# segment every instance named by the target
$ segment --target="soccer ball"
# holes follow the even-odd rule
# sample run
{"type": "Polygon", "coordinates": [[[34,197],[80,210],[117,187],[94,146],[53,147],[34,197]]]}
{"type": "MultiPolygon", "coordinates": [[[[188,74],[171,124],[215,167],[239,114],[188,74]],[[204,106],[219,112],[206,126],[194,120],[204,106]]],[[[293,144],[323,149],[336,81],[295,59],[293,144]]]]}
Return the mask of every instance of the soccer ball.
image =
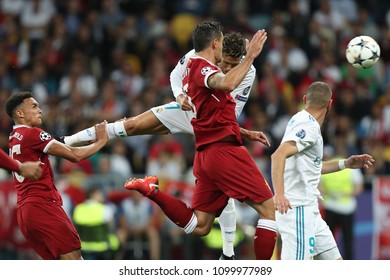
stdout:
{"type": "Polygon", "coordinates": [[[346,57],[349,63],[356,68],[368,68],[375,64],[378,60],[380,56],[380,48],[377,42],[372,38],[368,36],[361,35],[354,38],[348,43],[346,50],[346,57]]]}

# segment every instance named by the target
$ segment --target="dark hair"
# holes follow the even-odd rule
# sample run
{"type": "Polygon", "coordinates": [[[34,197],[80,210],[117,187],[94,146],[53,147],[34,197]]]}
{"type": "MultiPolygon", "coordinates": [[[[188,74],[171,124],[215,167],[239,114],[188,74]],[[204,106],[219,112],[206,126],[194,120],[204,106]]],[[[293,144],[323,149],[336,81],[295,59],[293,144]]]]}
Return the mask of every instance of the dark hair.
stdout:
{"type": "Polygon", "coordinates": [[[214,22],[204,21],[196,26],[193,31],[192,34],[193,45],[196,52],[202,51],[206,49],[214,39],[222,38],[223,34],[222,33],[223,29],[222,25],[218,22],[214,22]]]}
{"type": "Polygon", "coordinates": [[[332,97],[332,91],[330,87],[327,83],[319,81],[316,81],[311,84],[308,89],[306,94],[307,98],[307,105],[311,107],[319,108],[323,108],[326,107],[329,101],[332,97]]]}
{"type": "Polygon", "coordinates": [[[92,198],[93,195],[98,192],[102,192],[101,188],[100,187],[96,185],[93,185],[89,187],[86,192],[86,198],[88,199],[92,198]]]}
{"type": "Polygon", "coordinates": [[[246,54],[246,45],[245,40],[241,34],[236,32],[232,32],[225,35],[223,41],[223,46],[222,53],[227,56],[230,56],[236,59],[239,59],[246,54]]]}
{"type": "Polygon", "coordinates": [[[14,112],[19,105],[22,104],[25,99],[32,98],[33,96],[31,92],[22,92],[18,93],[15,93],[11,95],[8,99],[6,103],[6,112],[11,119],[13,118],[13,116],[14,112]]]}

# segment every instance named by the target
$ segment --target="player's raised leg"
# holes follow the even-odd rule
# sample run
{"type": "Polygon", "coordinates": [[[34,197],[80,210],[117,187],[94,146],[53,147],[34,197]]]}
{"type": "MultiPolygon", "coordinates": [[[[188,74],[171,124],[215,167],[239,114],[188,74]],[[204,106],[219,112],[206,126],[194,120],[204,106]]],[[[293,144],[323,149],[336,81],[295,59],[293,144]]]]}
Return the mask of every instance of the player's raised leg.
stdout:
{"type": "MultiPolygon", "coordinates": [[[[122,137],[138,135],[151,134],[153,135],[158,134],[166,134],[170,132],[158,119],[152,112],[151,109],[147,111],[134,117],[121,119],[113,123],[107,123],[107,132],[109,139],[113,139],[118,137],[122,137]]],[[[69,145],[74,146],[90,142],[96,139],[95,127],[89,127],[70,136],[64,136],[64,143],[69,145]]]]}
{"type": "Polygon", "coordinates": [[[147,197],[158,205],[169,219],[184,230],[188,234],[192,234],[198,236],[206,236],[211,230],[213,222],[216,216],[215,213],[212,213],[195,210],[188,206],[183,201],[158,190],[158,178],[154,176],[148,176],[142,179],[132,179],[127,181],[124,186],[127,190],[135,190],[147,197]]]}

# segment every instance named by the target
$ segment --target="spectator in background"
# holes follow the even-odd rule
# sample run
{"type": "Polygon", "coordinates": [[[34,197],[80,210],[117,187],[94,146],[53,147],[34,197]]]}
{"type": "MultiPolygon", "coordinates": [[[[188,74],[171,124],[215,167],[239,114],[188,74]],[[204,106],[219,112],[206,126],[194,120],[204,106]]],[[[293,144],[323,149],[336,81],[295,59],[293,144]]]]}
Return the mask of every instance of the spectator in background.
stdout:
{"type": "Polygon", "coordinates": [[[20,19],[22,28],[26,29],[31,45],[31,49],[32,53],[34,53],[40,42],[44,39],[47,34],[47,28],[51,20],[56,12],[56,6],[54,5],[52,0],[32,0],[30,1],[25,1],[21,10],[20,19]]]}
{"type": "Polygon", "coordinates": [[[111,154],[110,152],[111,170],[114,172],[120,175],[124,178],[133,177],[134,175],[131,164],[127,157],[128,149],[128,148],[124,140],[120,138],[116,139],[115,139],[110,142],[111,154]]]}
{"type": "Polygon", "coordinates": [[[57,88],[58,86],[57,81],[49,72],[48,74],[48,69],[42,61],[38,60],[32,64],[32,70],[33,80],[34,84],[41,86],[43,86],[48,95],[49,98],[53,98],[57,93],[57,88]]]}
{"type": "Polygon", "coordinates": [[[6,59],[1,59],[0,62],[0,87],[4,90],[12,90],[15,86],[16,83],[15,78],[10,72],[8,68],[7,61],[6,59]]]}
{"type": "Polygon", "coordinates": [[[120,69],[115,69],[111,74],[111,79],[115,81],[117,86],[117,90],[125,97],[132,101],[140,94],[144,86],[144,79],[138,72],[142,69],[137,69],[140,65],[139,59],[134,56],[123,57],[123,59],[121,62],[120,69]]]}
{"type": "Polygon", "coordinates": [[[40,104],[44,104],[48,101],[49,94],[44,84],[40,83],[39,81],[35,80],[32,71],[29,69],[23,69],[25,70],[21,70],[18,80],[18,85],[14,90],[14,92],[18,92],[32,90],[34,93],[36,99],[40,104]]]}
{"type": "Polygon", "coordinates": [[[91,187],[87,190],[86,201],[77,205],[74,210],[73,216],[73,220],[80,236],[81,242],[81,251],[85,259],[90,260],[106,260],[115,259],[115,254],[119,249],[119,241],[114,231],[115,222],[114,217],[114,209],[105,203],[105,197],[103,191],[98,187],[91,187]]]}
{"type": "Polygon", "coordinates": [[[2,0],[1,3],[1,9],[3,13],[9,15],[17,17],[19,16],[22,10],[25,3],[25,0],[2,0]]]}
{"type": "Polygon", "coordinates": [[[180,180],[185,169],[185,160],[183,154],[183,147],[181,143],[174,138],[171,134],[161,136],[157,137],[158,141],[151,145],[146,169],[146,174],[153,174],[159,177],[160,181],[169,180],[180,180]]]}
{"type": "MultiPolygon", "coordinates": [[[[345,169],[336,173],[331,173],[322,175],[319,187],[324,199],[323,199],[322,203],[325,209],[325,220],[337,241],[337,230],[341,227],[342,239],[343,248],[344,250],[343,259],[348,260],[354,260],[354,236],[355,214],[357,207],[357,202],[356,197],[363,191],[364,185],[364,180],[362,172],[360,169],[345,169]]],[[[333,151],[333,147],[329,147],[323,150],[329,152],[324,154],[324,160],[339,160],[347,156],[346,151],[342,143],[338,143],[335,154],[333,151]]]]}
{"type": "Polygon", "coordinates": [[[126,103],[123,102],[121,98],[117,95],[116,90],[115,82],[112,80],[105,80],[102,85],[100,94],[98,99],[95,103],[94,108],[98,119],[104,119],[109,122],[113,122],[121,118],[125,114],[126,110],[126,103]]]}
{"type": "Polygon", "coordinates": [[[59,92],[60,96],[64,99],[70,96],[72,91],[77,90],[88,102],[95,97],[97,93],[97,81],[95,77],[89,74],[85,68],[85,58],[77,58],[72,61],[70,67],[69,74],[64,76],[60,79],[59,92]]]}
{"type": "Polygon", "coordinates": [[[160,259],[160,238],[154,221],[155,215],[155,211],[150,201],[142,196],[143,195],[135,191],[132,191],[130,197],[121,202],[120,206],[122,213],[119,219],[119,227],[126,232],[124,243],[124,259],[147,259],[156,260],[160,259]]]}
{"type": "Polygon", "coordinates": [[[75,37],[82,23],[81,16],[81,4],[79,0],[68,0],[66,4],[66,17],[64,18],[66,29],[68,33],[71,37],[75,37]]]}

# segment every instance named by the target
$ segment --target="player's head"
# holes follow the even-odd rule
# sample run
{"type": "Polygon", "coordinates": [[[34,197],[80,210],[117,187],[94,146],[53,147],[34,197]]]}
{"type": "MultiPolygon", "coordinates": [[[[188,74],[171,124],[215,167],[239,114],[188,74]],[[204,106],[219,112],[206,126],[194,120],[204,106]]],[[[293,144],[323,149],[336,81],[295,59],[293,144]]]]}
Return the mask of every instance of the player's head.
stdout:
{"type": "Polygon", "coordinates": [[[6,110],[7,114],[11,117],[16,124],[25,124],[31,126],[38,126],[42,124],[41,116],[42,112],[37,102],[33,97],[32,92],[22,92],[16,93],[11,95],[8,99],[6,103],[6,110]]]}
{"type": "Polygon", "coordinates": [[[305,98],[306,107],[308,108],[317,109],[325,109],[329,110],[332,103],[332,91],[329,85],[328,84],[323,82],[317,81],[318,82],[313,82],[309,87],[307,93],[304,98],[305,98]]]}
{"type": "Polygon", "coordinates": [[[215,52],[217,61],[220,61],[222,49],[223,33],[223,29],[222,25],[218,22],[204,21],[195,27],[192,33],[192,39],[195,52],[200,52],[205,50],[211,46],[215,52]]]}
{"type": "Polygon", "coordinates": [[[232,32],[225,35],[223,41],[222,58],[219,64],[218,64],[221,69],[223,73],[227,73],[241,62],[242,57],[246,54],[246,44],[245,40],[241,34],[236,32],[232,32]]]}

